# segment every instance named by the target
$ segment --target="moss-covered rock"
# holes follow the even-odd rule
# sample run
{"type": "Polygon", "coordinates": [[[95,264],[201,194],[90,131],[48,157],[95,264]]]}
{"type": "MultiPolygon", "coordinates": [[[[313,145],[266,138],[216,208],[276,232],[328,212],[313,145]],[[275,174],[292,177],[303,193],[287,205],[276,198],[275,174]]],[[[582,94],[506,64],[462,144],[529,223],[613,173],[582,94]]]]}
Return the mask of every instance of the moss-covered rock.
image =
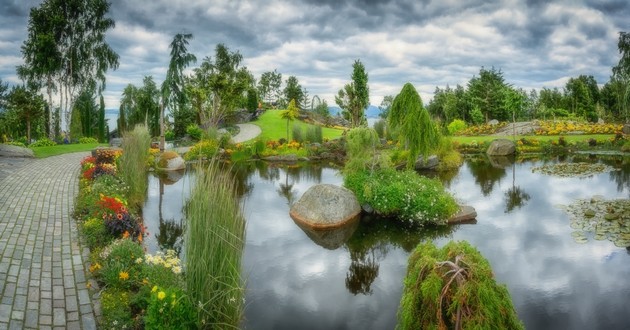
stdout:
{"type": "Polygon", "coordinates": [[[451,242],[441,249],[430,243],[420,244],[410,256],[408,269],[404,284],[404,289],[398,314],[399,321],[398,329],[524,329],[513,307],[510,296],[505,286],[497,284],[493,277],[492,270],[487,260],[473,247],[465,241],[451,242]]]}

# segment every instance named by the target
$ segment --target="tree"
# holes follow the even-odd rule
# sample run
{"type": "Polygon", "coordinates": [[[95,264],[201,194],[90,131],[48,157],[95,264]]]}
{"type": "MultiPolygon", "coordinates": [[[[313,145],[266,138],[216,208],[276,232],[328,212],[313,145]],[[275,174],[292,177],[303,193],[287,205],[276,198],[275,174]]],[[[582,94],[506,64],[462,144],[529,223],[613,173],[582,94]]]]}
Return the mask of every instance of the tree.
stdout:
{"type": "Polygon", "coordinates": [[[592,76],[589,77],[582,75],[577,78],[570,78],[565,87],[565,100],[568,102],[567,107],[573,114],[587,119],[592,122],[597,121],[596,106],[595,100],[599,98],[599,92],[595,95],[593,95],[593,89],[590,85],[594,83],[596,91],[597,89],[597,85],[592,76]]]}
{"type": "Polygon", "coordinates": [[[482,67],[479,73],[479,77],[473,77],[468,83],[467,97],[471,104],[471,109],[477,106],[484,116],[486,123],[490,118],[505,122],[509,118],[509,114],[503,106],[504,102],[504,90],[510,86],[505,83],[501,69],[497,70],[493,67],[489,71],[482,67]]]}
{"type": "Polygon", "coordinates": [[[393,95],[385,95],[379,107],[380,110],[379,117],[386,119],[388,116],[394,97],[393,95]]]}
{"type": "Polygon", "coordinates": [[[615,80],[619,81],[621,86],[620,101],[625,117],[626,122],[629,122],[630,102],[630,32],[619,32],[618,49],[621,56],[617,65],[612,69],[615,80]]]}
{"type": "Polygon", "coordinates": [[[343,89],[339,90],[338,95],[335,97],[335,101],[344,112],[349,119],[352,127],[357,127],[364,124],[365,121],[364,112],[369,104],[369,88],[367,84],[368,80],[368,76],[363,65],[360,60],[356,60],[353,65],[352,82],[345,85],[343,89]]]}
{"type": "Polygon", "coordinates": [[[281,93],[280,89],[282,84],[282,74],[275,70],[272,72],[266,72],[262,74],[257,86],[258,93],[263,102],[268,104],[272,104],[276,103],[281,93]]]}
{"type": "Polygon", "coordinates": [[[32,138],[31,134],[33,123],[39,119],[40,119],[44,111],[44,101],[42,97],[35,92],[29,89],[25,86],[15,86],[11,91],[7,97],[7,107],[17,115],[18,119],[24,122],[26,126],[26,131],[27,143],[30,143],[32,138]]]}
{"type": "Polygon", "coordinates": [[[282,119],[286,119],[287,121],[287,143],[289,140],[289,122],[293,120],[297,117],[299,113],[299,109],[297,107],[294,99],[291,99],[286,110],[283,110],[280,115],[282,119]]]}
{"type": "Polygon", "coordinates": [[[299,83],[298,79],[294,76],[289,76],[286,82],[285,87],[283,91],[286,102],[290,102],[290,100],[294,100],[296,104],[295,104],[298,109],[302,108],[302,104],[301,101],[303,100],[304,94],[302,87],[299,83]]]}
{"type": "Polygon", "coordinates": [[[94,137],[94,132],[98,127],[99,108],[95,101],[94,89],[85,89],[79,96],[74,104],[73,112],[71,118],[71,139],[77,139],[80,137],[94,137]],[[75,115],[74,110],[78,111],[78,115],[75,115]],[[76,125],[75,129],[73,130],[72,124],[76,125]]]}
{"type": "Polygon", "coordinates": [[[258,98],[257,93],[255,88],[249,88],[247,91],[247,108],[251,113],[255,112],[258,107],[258,98]]]}
{"type": "Polygon", "coordinates": [[[194,36],[191,34],[176,34],[173,40],[169,46],[171,50],[171,57],[165,80],[162,84],[161,89],[160,118],[160,131],[159,131],[161,146],[163,150],[163,142],[164,132],[163,128],[164,112],[164,108],[168,107],[173,117],[175,134],[179,136],[183,135],[187,126],[193,122],[193,114],[186,108],[187,96],[184,90],[185,88],[185,81],[183,72],[186,67],[197,60],[194,54],[189,53],[187,49],[189,42],[194,36]]]}
{"type": "Polygon", "coordinates": [[[22,48],[25,64],[18,68],[18,74],[35,86],[46,85],[49,96],[49,103],[52,103],[51,92],[53,88],[53,82],[56,78],[60,97],[60,108],[68,126],[70,121],[69,114],[78,95],[88,87],[93,87],[99,92],[105,89],[106,72],[111,68],[117,69],[119,57],[107,43],[105,36],[106,32],[115,26],[114,19],[104,17],[109,12],[110,4],[105,0],[45,0],[39,7],[31,10],[29,21],[29,35],[22,48]]]}
{"type": "Polygon", "coordinates": [[[98,120],[98,138],[99,142],[103,143],[107,142],[106,132],[105,115],[105,107],[104,98],[102,94],[100,96],[98,120]]]}
{"type": "Polygon", "coordinates": [[[392,104],[389,115],[388,120],[392,128],[399,130],[399,138],[401,143],[409,152],[407,168],[411,169],[419,155],[423,155],[424,159],[428,159],[429,152],[438,146],[440,138],[439,133],[435,125],[431,119],[427,110],[423,107],[421,98],[412,84],[406,83],[399,94],[395,98],[392,104]]]}

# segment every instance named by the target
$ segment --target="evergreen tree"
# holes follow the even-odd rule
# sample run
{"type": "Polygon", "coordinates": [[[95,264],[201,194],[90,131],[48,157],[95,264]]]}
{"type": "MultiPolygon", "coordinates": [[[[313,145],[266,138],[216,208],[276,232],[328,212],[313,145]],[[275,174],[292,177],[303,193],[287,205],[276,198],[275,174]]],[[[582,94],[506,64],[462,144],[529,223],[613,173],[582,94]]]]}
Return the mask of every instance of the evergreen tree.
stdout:
{"type": "Polygon", "coordinates": [[[105,107],[103,95],[101,93],[100,98],[98,124],[98,138],[99,142],[103,143],[107,142],[106,132],[105,121],[105,107]]]}

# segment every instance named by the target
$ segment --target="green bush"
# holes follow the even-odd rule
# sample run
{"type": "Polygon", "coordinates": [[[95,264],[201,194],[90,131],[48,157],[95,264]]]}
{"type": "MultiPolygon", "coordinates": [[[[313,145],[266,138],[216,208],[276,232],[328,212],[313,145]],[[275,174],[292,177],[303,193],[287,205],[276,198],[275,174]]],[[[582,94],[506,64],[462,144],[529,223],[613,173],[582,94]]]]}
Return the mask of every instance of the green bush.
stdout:
{"type": "Polygon", "coordinates": [[[46,138],[43,138],[29,145],[29,147],[40,147],[53,146],[57,145],[57,143],[46,138]]]}
{"type": "Polygon", "coordinates": [[[467,128],[466,124],[463,120],[457,119],[451,122],[447,127],[448,132],[450,135],[454,135],[463,130],[467,128]]]}
{"type": "Polygon", "coordinates": [[[110,234],[104,223],[103,219],[97,218],[90,218],[81,224],[80,228],[86,243],[89,248],[93,249],[97,247],[104,247],[113,241],[115,237],[110,234]]]}
{"type": "Polygon", "coordinates": [[[194,124],[190,124],[186,129],[186,132],[189,137],[190,135],[190,138],[196,141],[197,141],[201,140],[202,136],[204,133],[202,129],[198,126],[194,124]]]}
{"type": "Polygon", "coordinates": [[[168,130],[164,132],[165,140],[166,141],[173,141],[175,138],[175,134],[173,130],[168,130]]]}
{"type": "Polygon", "coordinates": [[[303,132],[302,129],[299,125],[293,125],[292,130],[292,139],[300,143],[304,142],[303,132]]]}
{"type": "Polygon", "coordinates": [[[23,142],[15,141],[9,141],[11,142],[7,142],[4,144],[11,145],[25,148],[26,146],[23,142]]]}
{"type": "Polygon", "coordinates": [[[314,125],[315,126],[311,126],[307,127],[305,136],[304,140],[309,142],[312,143],[320,143],[320,145],[323,141],[323,137],[322,128],[323,127],[314,125]]]}
{"type": "Polygon", "coordinates": [[[345,166],[344,171],[348,173],[364,170],[370,168],[372,168],[375,163],[376,146],[379,144],[378,136],[374,129],[363,127],[358,127],[350,130],[347,135],[346,152],[348,157],[345,166]]]}
{"type": "Polygon", "coordinates": [[[373,208],[375,213],[382,216],[393,217],[423,225],[428,223],[433,224],[446,224],[446,220],[458,211],[459,207],[454,199],[443,187],[439,180],[426,178],[410,170],[400,172],[390,168],[382,168],[371,173],[366,170],[347,173],[344,177],[344,185],[355,193],[361,205],[368,204],[373,208]]]}
{"type": "Polygon", "coordinates": [[[195,307],[183,290],[176,288],[162,288],[158,286],[154,286],[151,291],[151,294],[145,317],[145,329],[196,329],[197,314],[195,307]]]}
{"type": "Polygon", "coordinates": [[[379,138],[384,138],[386,137],[385,132],[386,134],[386,128],[387,124],[386,120],[382,119],[380,119],[374,123],[374,130],[376,131],[379,138]]]}
{"type": "Polygon", "coordinates": [[[225,149],[229,147],[231,145],[232,141],[232,136],[229,134],[221,134],[218,138],[217,144],[218,142],[218,147],[221,148],[225,149]]]}
{"type": "Polygon", "coordinates": [[[252,145],[252,150],[255,155],[261,156],[264,152],[266,148],[267,147],[266,142],[263,138],[259,138],[255,140],[253,146],[252,145]]]}
{"type": "Polygon", "coordinates": [[[485,118],[478,106],[475,106],[471,111],[471,113],[470,113],[473,124],[478,125],[480,125],[485,122],[485,118]]]}
{"type": "Polygon", "coordinates": [[[447,170],[459,168],[463,163],[463,158],[460,153],[456,151],[450,138],[442,138],[438,147],[436,154],[440,161],[438,168],[440,170],[447,170]]]}
{"type": "Polygon", "coordinates": [[[128,292],[111,288],[107,288],[102,291],[100,298],[102,313],[102,317],[100,325],[105,329],[134,329],[135,327],[131,309],[130,306],[130,297],[128,292]]]}
{"type": "Polygon", "coordinates": [[[626,152],[630,152],[630,141],[626,141],[626,143],[625,141],[621,148],[621,151],[626,152]]]}
{"type": "Polygon", "coordinates": [[[441,249],[430,243],[419,244],[410,257],[407,273],[404,282],[404,287],[398,314],[398,329],[455,329],[457,324],[463,329],[524,329],[513,307],[509,293],[505,286],[496,283],[490,264],[475,248],[465,241],[457,242],[451,241],[441,249]]]}
{"type": "Polygon", "coordinates": [[[185,160],[197,160],[201,158],[209,159],[215,156],[218,150],[217,141],[213,140],[202,140],[190,148],[188,152],[184,156],[185,160]]]}
{"type": "Polygon", "coordinates": [[[100,255],[102,262],[102,267],[99,273],[100,277],[107,287],[123,289],[128,289],[137,288],[140,284],[143,278],[142,269],[142,259],[144,255],[143,246],[129,239],[120,239],[115,241],[111,244],[104,248],[100,255]]]}
{"type": "Polygon", "coordinates": [[[78,139],[79,144],[89,144],[98,143],[98,140],[92,137],[82,137],[78,139]]]}

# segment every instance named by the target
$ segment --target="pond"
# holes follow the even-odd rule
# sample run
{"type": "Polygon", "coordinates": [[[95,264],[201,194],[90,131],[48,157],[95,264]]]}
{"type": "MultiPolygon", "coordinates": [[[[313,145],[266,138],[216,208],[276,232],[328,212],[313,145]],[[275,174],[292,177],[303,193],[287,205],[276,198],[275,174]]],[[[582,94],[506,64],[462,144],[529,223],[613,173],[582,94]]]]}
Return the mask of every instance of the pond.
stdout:
{"type": "MultiPolygon", "coordinates": [[[[476,207],[478,223],[441,228],[408,228],[384,219],[365,217],[358,224],[341,232],[319,235],[300,228],[289,216],[289,204],[297,199],[311,186],[318,183],[341,184],[342,179],[337,169],[325,165],[285,166],[256,162],[235,168],[247,221],[246,243],[242,268],[247,280],[245,319],[241,327],[252,329],[394,329],[409,254],[420,241],[433,240],[440,246],[451,240],[468,240],[490,261],[497,281],[507,286],[518,314],[527,329],[630,329],[630,256],[625,247],[618,247],[610,240],[595,240],[587,233],[587,243],[578,243],[573,237],[568,214],[560,205],[568,205],[577,199],[588,199],[596,195],[611,199],[630,197],[630,159],[617,156],[576,155],[565,159],[514,161],[506,160],[489,160],[485,157],[469,158],[458,171],[441,174],[440,178],[461,203],[476,207]],[[616,171],[580,178],[563,178],[532,172],[533,167],[560,162],[602,163],[615,167],[616,171]]],[[[143,212],[150,234],[147,244],[151,252],[164,247],[182,250],[182,206],[195,177],[188,170],[177,182],[175,178],[161,182],[156,176],[150,176],[148,197],[143,212]]]]}

